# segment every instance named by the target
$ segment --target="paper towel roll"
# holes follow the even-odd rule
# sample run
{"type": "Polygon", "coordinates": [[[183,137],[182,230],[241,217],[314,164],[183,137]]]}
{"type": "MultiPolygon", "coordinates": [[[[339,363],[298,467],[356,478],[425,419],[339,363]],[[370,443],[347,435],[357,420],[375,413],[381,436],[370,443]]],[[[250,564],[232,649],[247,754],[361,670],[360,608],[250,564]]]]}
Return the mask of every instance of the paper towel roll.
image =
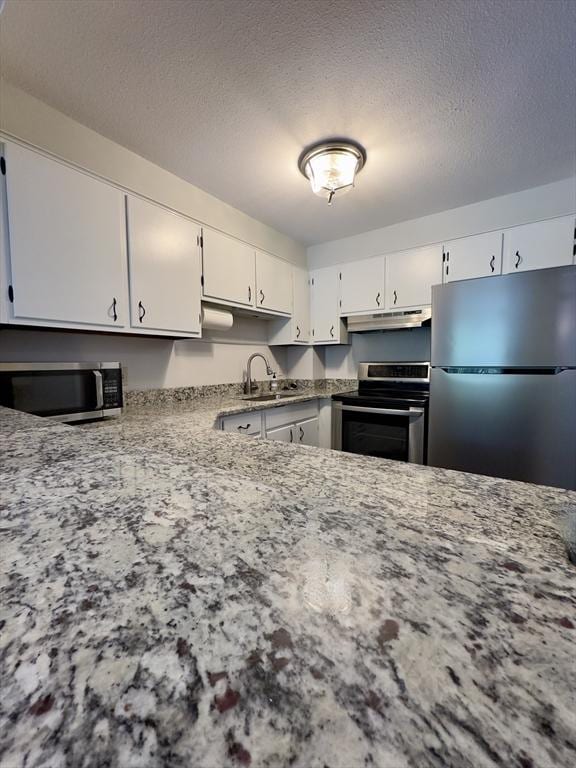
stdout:
{"type": "Polygon", "coordinates": [[[233,324],[233,317],[232,313],[228,311],[204,307],[202,309],[202,326],[203,330],[229,330],[233,324]]]}

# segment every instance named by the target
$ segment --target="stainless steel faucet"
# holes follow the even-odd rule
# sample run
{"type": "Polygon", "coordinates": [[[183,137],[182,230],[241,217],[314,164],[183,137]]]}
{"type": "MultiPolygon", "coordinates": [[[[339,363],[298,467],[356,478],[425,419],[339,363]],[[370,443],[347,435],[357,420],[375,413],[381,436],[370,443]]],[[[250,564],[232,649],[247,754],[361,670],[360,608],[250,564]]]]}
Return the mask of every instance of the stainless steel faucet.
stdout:
{"type": "Polygon", "coordinates": [[[266,368],[266,372],[268,376],[273,376],[275,372],[273,371],[264,355],[260,353],[253,353],[248,359],[246,371],[246,380],[244,384],[244,394],[251,394],[256,389],[256,385],[251,378],[251,365],[254,358],[259,357],[265,362],[266,368]]]}

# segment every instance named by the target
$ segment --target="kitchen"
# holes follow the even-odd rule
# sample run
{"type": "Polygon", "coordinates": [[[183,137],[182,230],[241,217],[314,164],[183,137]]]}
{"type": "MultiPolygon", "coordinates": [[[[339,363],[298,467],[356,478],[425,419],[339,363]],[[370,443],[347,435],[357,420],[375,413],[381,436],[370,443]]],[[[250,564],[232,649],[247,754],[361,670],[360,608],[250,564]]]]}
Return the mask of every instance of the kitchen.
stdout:
{"type": "Polygon", "coordinates": [[[569,766],[576,756],[576,594],[574,589],[576,506],[576,141],[573,73],[576,9],[571,2],[343,2],[8,2],[0,13],[0,138],[2,159],[0,241],[0,460],[2,520],[0,766],[361,766],[569,766]],[[346,76],[355,66],[375,93],[370,104],[346,76]],[[339,39],[341,56],[328,56],[339,39]]]}

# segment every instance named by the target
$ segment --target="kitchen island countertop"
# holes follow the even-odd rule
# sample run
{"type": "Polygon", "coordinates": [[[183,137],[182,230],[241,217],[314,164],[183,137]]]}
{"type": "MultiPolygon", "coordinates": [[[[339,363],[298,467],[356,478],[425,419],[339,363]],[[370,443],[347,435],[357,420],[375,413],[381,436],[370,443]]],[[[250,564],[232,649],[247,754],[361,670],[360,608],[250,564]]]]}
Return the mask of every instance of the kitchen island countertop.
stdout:
{"type": "MultiPolygon", "coordinates": [[[[0,508],[2,516],[0,758],[1,768],[119,766],[220,768],[224,766],[375,767],[434,766],[545,768],[574,765],[576,752],[576,569],[567,561],[559,533],[561,514],[576,501],[576,493],[240,436],[213,429],[218,415],[277,405],[226,398],[211,398],[172,406],[129,408],[124,417],[89,428],[66,427],[0,408],[0,508]]],[[[326,395],[311,389],[299,399],[326,395]]]]}

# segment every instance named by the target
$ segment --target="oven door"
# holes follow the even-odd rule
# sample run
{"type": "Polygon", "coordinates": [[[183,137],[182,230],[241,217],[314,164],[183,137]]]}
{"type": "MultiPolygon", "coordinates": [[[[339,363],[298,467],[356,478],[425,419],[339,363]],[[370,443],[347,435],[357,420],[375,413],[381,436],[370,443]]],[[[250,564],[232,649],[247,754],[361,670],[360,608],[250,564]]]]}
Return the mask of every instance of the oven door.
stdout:
{"type": "Polygon", "coordinates": [[[334,401],[332,405],[332,449],[419,464],[425,464],[425,409],[413,407],[405,409],[356,406],[334,401]]]}
{"type": "Polygon", "coordinates": [[[94,419],[102,416],[104,404],[103,374],[91,364],[73,363],[63,364],[0,364],[0,405],[63,422],[70,422],[94,419]]]}

